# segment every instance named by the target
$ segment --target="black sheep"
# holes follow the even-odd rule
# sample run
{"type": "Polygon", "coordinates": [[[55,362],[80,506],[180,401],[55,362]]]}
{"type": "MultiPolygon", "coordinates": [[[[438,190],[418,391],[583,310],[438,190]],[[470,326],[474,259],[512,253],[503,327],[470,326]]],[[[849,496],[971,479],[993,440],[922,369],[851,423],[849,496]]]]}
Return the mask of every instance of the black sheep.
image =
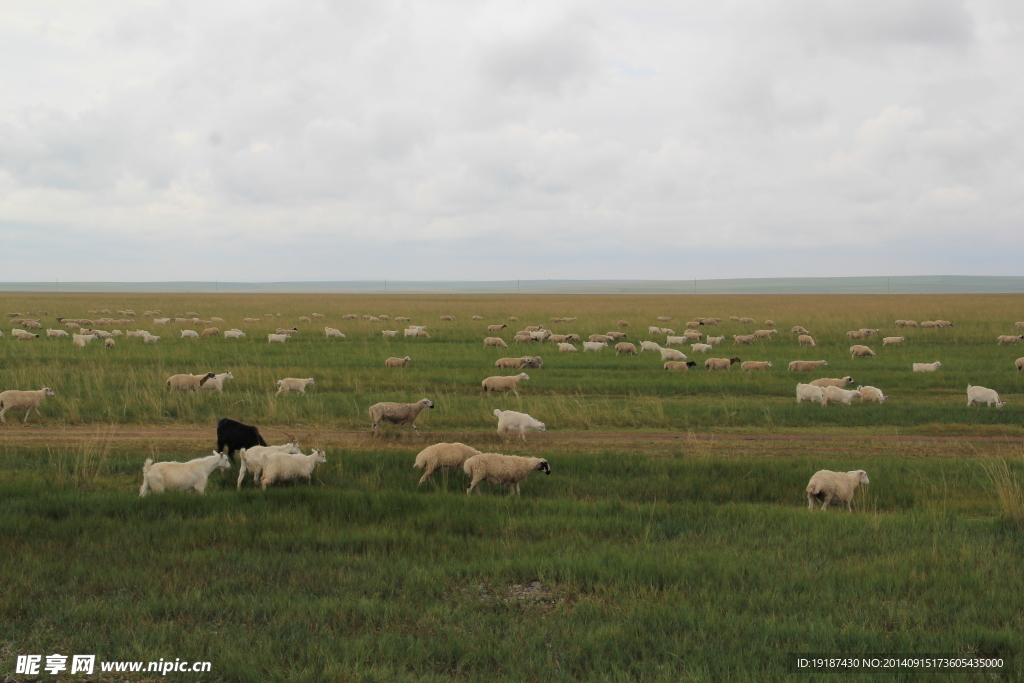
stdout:
{"type": "Polygon", "coordinates": [[[217,424],[217,437],[218,443],[217,448],[218,452],[223,452],[227,446],[229,458],[234,461],[234,451],[258,446],[268,446],[260,434],[257,428],[225,417],[220,419],[217,424]]]}

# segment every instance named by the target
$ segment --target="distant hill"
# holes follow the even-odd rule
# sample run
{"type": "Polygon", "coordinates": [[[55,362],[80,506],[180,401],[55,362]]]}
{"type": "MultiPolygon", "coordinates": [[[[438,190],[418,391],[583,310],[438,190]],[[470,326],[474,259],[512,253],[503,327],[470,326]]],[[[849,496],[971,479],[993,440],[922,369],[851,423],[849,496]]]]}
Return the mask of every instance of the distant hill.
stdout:
{"type": "Polygon", "coordinates": [[[0,282],[1,292],[24,292],[215,293],[325,293],[482,294],[782,294],[814,294],[1007,293],[1024,293],[1024,276],[895,276],[891,277],[781,278],[719,279],[713,280],[574,280],[436,281],[338,281],[284,282],[82,282],[38,283],[0,282]]]}

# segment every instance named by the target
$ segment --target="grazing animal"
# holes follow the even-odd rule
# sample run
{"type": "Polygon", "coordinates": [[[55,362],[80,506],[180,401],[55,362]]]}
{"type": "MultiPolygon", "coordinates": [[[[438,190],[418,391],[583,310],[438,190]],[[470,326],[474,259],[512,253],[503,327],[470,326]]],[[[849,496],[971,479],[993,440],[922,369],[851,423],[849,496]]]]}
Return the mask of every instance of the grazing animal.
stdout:
{"type": "Polygon", "coordinates": [[[461,470],[466,460],[482,452],[476,449],[461,443],[438,443],[424,449],[416,456],[413,468],[425,471],[417,485],[421,485],[436,472],[448,472],[461,470]]]}
{"type": "Polygon", "coordinates": [[[223,417],[217,421],[217,451],[222,452],[227,449],[228,457],[233,460],[234,452],[243,449],[252,448],[256,446],[266,447],[267,443],[260,434],[257,427],[245,424],[229,418],[223,417]]]}
{"type": "Polygon", "coordinates": [[[496,485],[509,487],[510,494],[520,495],[519,484],[533,471],[539,470],[550,476],[551,470],[546,459],[528,458],[491,453],[482,453],[466,460],[463,466],[464,471],[471,479],[471,483],[467,491],[467,496],[471,494],[481,481],[487,481],[496,485]]]}
{"type": "Polygon", "coordinates": [[[852,512],[852,501],[855,490],[859,484],[870,484],[868,477],[864,470],[851,471],[843,473],[826,470],[822,470],[815,473],[811,478],[806,488],[808,499],[809,510],[814,510],[815,502],[822,501],[822,511],[826,510],[829,504],[834,501],[838,503],[840,507],[845,503],[849,512],[852,512]]]}
{"type": "Polygon", "coordinates": [[[26,415],[23,422],[27,423],[28,418],[33,410],[41,417],[39,407],[45,398],[55,396],[53,390],[48,387],[44,387],[39,390],[30,391],[8,390],[0,393],[0,423],[6,424],[5,413],[9,410],[20,411],[25,409],[26,415]]]}
{"type": "Polygon", "coordinates": [[[146,460],[143,469],[143,481],[139,496],[144,497],[151,491],[159,493],[169,490],[182,491],[193,490],[200,494],[204,493],[209,475],[216,469],[230,469],[231,463],[226,455],[215,451],[212,455],[192,460],[184,463],[171,461],[156,463],[151,459],[146,460]]]}
{"type": "Polygon", "coordinates": [[[428,399],[424,398],[415,403],[408,404],[389,402],[380,402],[370,407],[369,411],[372,422],[372,433],[376,436],[380,422],[399,425],[410,424],[418,435],[418,429],[414,423],[424,408],[434,409],[434,404],[428,399]]]}

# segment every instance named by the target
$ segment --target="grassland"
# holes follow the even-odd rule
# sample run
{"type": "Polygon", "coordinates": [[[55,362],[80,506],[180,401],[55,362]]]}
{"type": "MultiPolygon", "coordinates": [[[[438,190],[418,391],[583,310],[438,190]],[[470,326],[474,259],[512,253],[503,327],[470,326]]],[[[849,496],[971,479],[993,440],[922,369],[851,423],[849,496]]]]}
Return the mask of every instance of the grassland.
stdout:
{"type": "MultiPolygon", "coordinates": [[[[1021,297],[381,297],[20,295],[3,298],[0,309],[85,317],[88,308],[194,310],[244,328],[242,317],[281,312],[283,318],[253,326],[247,340],[178,340],[174,327],[156,347],[121,338],[116,349],[76,349],[66,340],[0,341],[0,387],[49,384],[58,392],[28,424],[0,427],[0,675],[12,673],[15,654],[94,653],[104,660],[209,659],[214,681],[745,681],[790,680],[787,653],[944,653],[998,655],[1011,664],[995,680],[1019,680],[1024,628],[1024,452],[1021,445],[1021,381],[1012,364],[1023,348],[995,346],[1020,316],[1021,297]],[[777,340],[738,351],[743,359],[774,360],[768,373],[666,373],[655,357],[560,356],[543,347],[484,351],[473,315],[542,323],[552,316],[579,316],[567,331],[604,332],[625,318],[636,341],[656,315],[775,318],[777,340]],[[287,429],[329,453],[312,484],[236,492],[232,473],[215,474],[205,496],[171,494],[137,499],[140,463],[146,457],[181,460],[209,452],[215,418],[225,414],[259,424],[272,434],[287,429]],[[552,476],[531,475],[517,500],[492,487],[467,500],[463,475],[443,475],[417,490],[414,453],[434,440],[462,440],[484,448],[549,458],[552,476]],[[849,374],[893,397],[884,406],[797,406],[785,363],[796,358],[828,358],[828,377],[849,374]],[[873,483],[857,491],[855,512],[808,513],[803,489],[814,470],[867,469],[873,483]],[[365,407],[378,400],[414,400],[430,396],[438,407],[421,418],[425,437],[368,437],[365,407]],[[851,362],[844,332],[866,326],[892,332],[894,318],[954,320],[953,330],[908,330],[906,346],[851,362]],[[478,387],[499,355],[544,355],[520,397],[481,397],[478,387]],[[503,446],[494,434],[493,407],[521,407],[549,424],[525,445],[503,446]],[[350,338],[332,343],[310,330],[283,346],[265,344],[267,329],[317,310],[350,338]],[[346,312],[406,315],[431,327],[431,339],[382,341],[377,324],[339,321],[346,312]],[[162,383],[172,372],[233,371],[224,395],[168,394],[162,383]],[[1009,404],[1003,410],[966,408],[966,382],[997,388],[1009,404]],[[272,397],[276,378],[313,375],[318,381],[306,396],[272,397]],[[820,345],[811,357],[787,331],[797,323],[812,329],[820,345]],[[932,376],[910,373],[909,363],[939,359],[945,366],[932,376]],[[409,369],[386,371],[384,357],[412,355],[409,369]],[[459,316],[456,324],[434,322],[441,313],[459,316]]],[[[917,680],[916,676],[871,673],[854,679],[917,680]]],[[[994,680],[989,674],[957,674],[956,679],[994,680]]],[[[743,329],[723,323],[724,335],[743,329]]]]}

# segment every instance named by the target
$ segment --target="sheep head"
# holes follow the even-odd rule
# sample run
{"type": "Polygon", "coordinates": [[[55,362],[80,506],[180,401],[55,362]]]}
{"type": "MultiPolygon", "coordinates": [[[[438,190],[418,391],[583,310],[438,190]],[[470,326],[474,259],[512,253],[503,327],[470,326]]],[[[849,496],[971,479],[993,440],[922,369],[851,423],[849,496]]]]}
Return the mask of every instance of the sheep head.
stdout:
{"type": "Polygon", "coordinates": [[[849,471],[848,474],[858,476],[858,483],[863,484],[871,484],[866,473],[864,470],[858,470],[856,471],[849,471]]]}
{"type": "Polygon", "coordinates": [[[551,475],[551,470],[549,465],[546,459],[541,459],[536,469],[543,472],[547,475],[551,475]]]}

